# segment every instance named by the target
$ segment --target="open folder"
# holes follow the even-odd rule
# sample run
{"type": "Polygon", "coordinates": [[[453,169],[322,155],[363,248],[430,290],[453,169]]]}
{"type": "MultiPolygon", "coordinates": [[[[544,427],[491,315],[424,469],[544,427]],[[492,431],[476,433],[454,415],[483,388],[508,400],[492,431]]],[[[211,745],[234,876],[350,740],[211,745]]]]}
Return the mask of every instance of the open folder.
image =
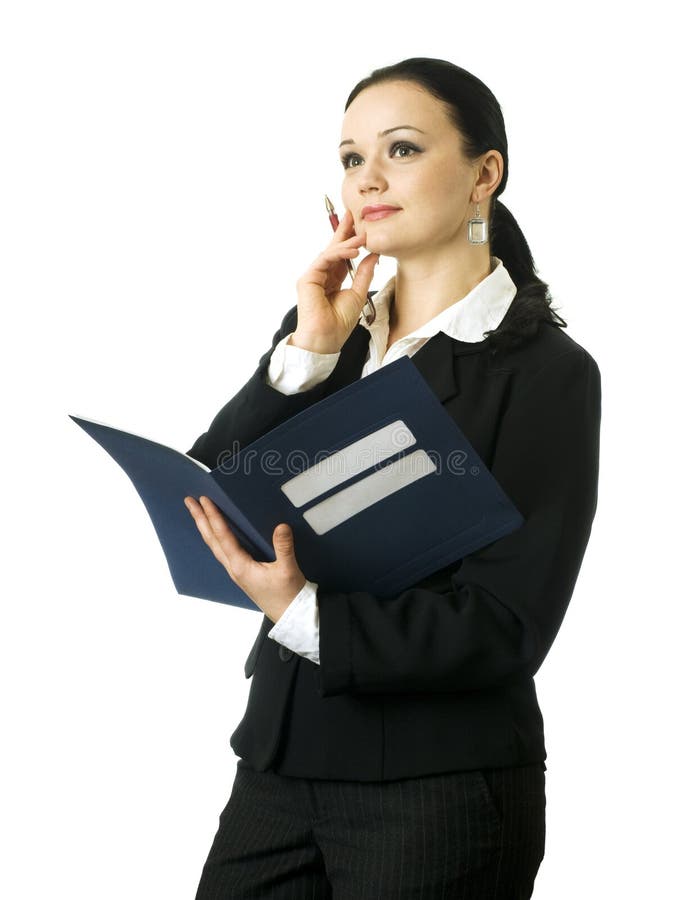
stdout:
{"type": "Polygon", "coordinates": [[[146,507],[162,546],[177,593],[256,610],[257,606],[232,579],[207,546],[184,502],[184,496],[208,496],[220,509],[240,543],[258,561],[273,562],[272,532],[283,521],[292,527],[297,561],[304,575],[326,590],[365,590],[384,597],[394,596],[427,576],[518,528],[524,520],[407,355],[352,383],[310,406],[235,453],[232,449],[215,469],[155,441],[85,418],[71,416],[127,473],[146,507]]]}

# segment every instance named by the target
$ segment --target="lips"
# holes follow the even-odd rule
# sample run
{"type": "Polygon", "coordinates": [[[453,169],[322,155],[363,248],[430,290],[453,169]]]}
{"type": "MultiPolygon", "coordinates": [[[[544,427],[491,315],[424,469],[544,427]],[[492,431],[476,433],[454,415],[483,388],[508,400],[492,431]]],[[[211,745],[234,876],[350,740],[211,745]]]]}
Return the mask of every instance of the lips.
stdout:
{"type": "Polygon", "coordinates": [[[381,219],[399,210],[401,208],[388,205],[375,205],[362,207],[361,215],[362,219],[367,221],[381,219]]]}

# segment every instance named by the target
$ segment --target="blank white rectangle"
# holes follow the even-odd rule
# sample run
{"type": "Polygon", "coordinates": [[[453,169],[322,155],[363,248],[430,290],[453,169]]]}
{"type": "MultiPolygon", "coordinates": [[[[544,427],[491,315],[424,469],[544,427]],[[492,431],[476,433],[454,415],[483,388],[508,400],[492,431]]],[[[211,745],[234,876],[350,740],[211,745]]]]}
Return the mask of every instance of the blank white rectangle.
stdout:
{"type": "Polygon", "coordinates": [[[371,469],[379,463],[416,443],[416,439],[406,424],[401,420],[396,420],[357,440],[319,462],[281,485],[281,489],[296,508],[300,507],[313,500],[363,471],[371,469]]]}
{"type": "Polygon", "coordinates": [[[304,518],[317,534],[323,534],[365,509],[423,477],[436,471],[436,466],[424,450],[418,450],[393,462],[317,504],[302,514],[304,518]]]}

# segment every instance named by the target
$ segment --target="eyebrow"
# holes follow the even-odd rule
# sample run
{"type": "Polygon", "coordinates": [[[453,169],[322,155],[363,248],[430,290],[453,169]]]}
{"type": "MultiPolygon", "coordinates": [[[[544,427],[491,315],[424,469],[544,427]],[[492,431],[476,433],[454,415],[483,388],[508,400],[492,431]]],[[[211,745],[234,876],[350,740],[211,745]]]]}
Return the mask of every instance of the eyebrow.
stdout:
{"type": "MultiPolygon", "coordinates": [[[[408,129],[417,131],[421,133],[425,134],[425,132],[418,128],[414,126],[406,125],[400,125],[388,129],[384,131],[378,133],[378,137],[382,137],[394,131],[404,129],[408,129]]],[[[338,148],[339,148],[346,144],[353,144],[356,142],[352,139],[347,139],[340,142],[338,148]]]]}

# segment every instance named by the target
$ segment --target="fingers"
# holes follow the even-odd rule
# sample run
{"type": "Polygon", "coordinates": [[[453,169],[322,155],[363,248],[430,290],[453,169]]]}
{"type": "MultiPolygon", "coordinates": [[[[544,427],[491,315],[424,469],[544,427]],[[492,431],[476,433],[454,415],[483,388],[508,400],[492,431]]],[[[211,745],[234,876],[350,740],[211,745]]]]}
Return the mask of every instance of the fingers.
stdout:
{"type": "Polygon", "coordinates": [[[324,276],[321,284],[325,284],[325,276],[332,272],[337,263],[345,263],[345,260],[354,258],[359,255],[359,248],[365,241],[367,235],[351,236],[344,241],[336,242],[332,241],[314,261],[303,276],[296,283],[300,285],[306,282],[315,283],[315,275],[319,273],[324,276]]]}
{"type": "Polygon", "coordinates": [[[366,241],[366,233],[341,236],[340,229],[335,232],[332,240],[328,245],[323,255],[333,253],[336,251],[357,249],[366,241]]]}
{"type": "Polygon", "coordinates": [[[338,240],[344,240],[351,235],[354,234],[354,220],[350,210],[346,210],[344,216],[339,220],[339,224],[334,233],[338,240]]]}
{"type": "Polygon", "coordinates": [[[326,254],[337,247],[348,248],[355,248],[360,246],[366,240],[366,234],[356,235],[352,215],[348,209],[340,221],[338,226],[333,235],[333,238],[327,249],[326,254]]]}
{"type": "Polygon", "coordinates": [[[193,497],[186,497],[184,503],[193,517],[203,539],[218,561],[227,571],[231,578],[236,581],[243,577],[244,571],[248,564],[248,555],[241,546],[214,503],[204,496],[200,500],[200,505],[193,497]]]}
{"type": "Polygon", "coordinates": [[[364,243],[366,239],[366,232],[360,235],[354,234],[354,223],[352,215],[348,209],[339,223],[330,242],[325,248],[315,259],[304,274],[297,280],[297,287],[301,287],[304,283],[315,284],[325,287],[327,277],[332,276],[337,277],[337,267],[343,273],[340,282],[341,284],[346,270],[341,267],[348,260],[359,256],[359,249],[364,243]]]}
{"type": "Polygon", "coordinates": [[[363,243],[365,239],[364,235],[350,239],[351,243],[345,242],[335,245],[329,245],[317,260],[318,266],[323,265],[327,270],[337,262],[356,258],[359,254],[359,244],[363,243]]]}

